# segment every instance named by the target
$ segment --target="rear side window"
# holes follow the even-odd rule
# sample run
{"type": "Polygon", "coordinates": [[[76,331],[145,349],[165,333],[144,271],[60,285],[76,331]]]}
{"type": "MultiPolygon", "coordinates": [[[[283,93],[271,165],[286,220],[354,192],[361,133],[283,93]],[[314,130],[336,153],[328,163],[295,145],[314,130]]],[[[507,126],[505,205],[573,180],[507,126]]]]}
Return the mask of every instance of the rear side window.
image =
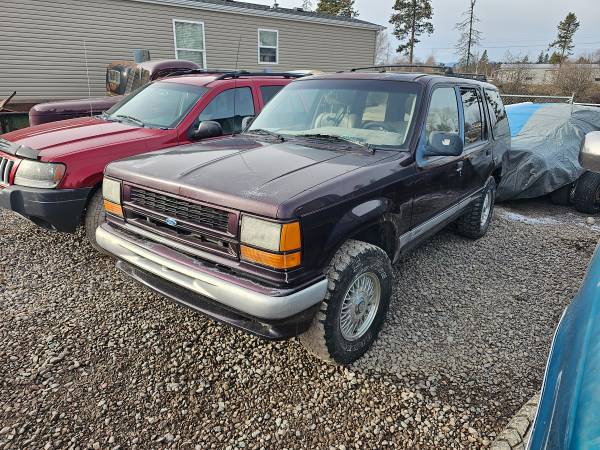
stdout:
{"type": "Polygon", "coordinates": [[[427,141],[429,144],[429,136],[435,131],[453,133],[459,133],[459,113],[456,92],[454,88],[450,87],[437,88],[434,92],[433,92],[426,122],[426,131],[427,141]]]}
{"type": "Polygon", "coordinates": [[[466,145],[474,144],[485,139],[485,125],[482,112],[483,110],[480,95],[476,89],[466,88],[461,88],[461,95],[464,111],[465,146],[466,145]]]}
{"type": "Polygon", "coordinates": [[[499,92],[491,89],[486,89],[485,94],[488,106],[490,111],[490,115],[491,123],[492,127],[498,123],[508,118],[502,101],[499,92]]]}
{"type": "Polygon", "coordinates": [[[264,104],[265,105],[270,102],[270,100],[285,86],[261,86],[260,89],[264,104]]]}
{"type": "Polygon", "coordinates": [[[211,101],[204,109],[200,115],[199,121],[215,121],[221,124],[224,134],[231,134],[241,132],[242,126],[242,118],[249,116],[254,116],[255,114],[253,99],[251,89],[247,87],[231,89],[222,92],[215,97],[211,101]]]}

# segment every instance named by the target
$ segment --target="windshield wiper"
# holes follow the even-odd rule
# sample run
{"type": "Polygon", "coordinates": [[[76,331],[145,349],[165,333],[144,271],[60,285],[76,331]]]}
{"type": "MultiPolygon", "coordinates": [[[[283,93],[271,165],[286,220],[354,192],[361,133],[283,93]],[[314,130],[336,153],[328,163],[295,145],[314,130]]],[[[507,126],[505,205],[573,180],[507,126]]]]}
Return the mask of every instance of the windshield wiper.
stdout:
{"type": "Polygon", "coordinates": [[[141,126],[141,127],[145,127],[145,123],[141,120],[135,117],[127,115],[117,115],[116,118],[119,118],[127,120],[131,122],[133,122],[141,126]]]}
{"type": "Polygon", "coordinates": [[[286,140],[283,136],[277,133],[264,129],[253,129],[246,132],[248,134],[254,134],[265,135],[270,136],[276,139],[280,142],[285,142],[286,140]]]}
{"type": "Polygon", "coordinates": [[[377,148],[375,145],[365,142],[357,140],[351,138],[343,137],[335,135],[319,134],[302,134],[300,135],[295,135],[295,137],[306,138],[312,138],[332,141],[333,142],[344,142],[353,144],[364,148],[368,150],[369,152],[374,153],[377,148]]]}

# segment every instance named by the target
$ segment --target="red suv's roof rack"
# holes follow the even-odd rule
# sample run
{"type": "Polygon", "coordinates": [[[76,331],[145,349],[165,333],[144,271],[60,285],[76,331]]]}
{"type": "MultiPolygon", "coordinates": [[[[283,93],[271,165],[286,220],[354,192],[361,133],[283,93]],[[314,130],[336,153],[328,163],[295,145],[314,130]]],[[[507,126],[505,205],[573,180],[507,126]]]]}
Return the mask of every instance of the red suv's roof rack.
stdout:
{"type": "Polygon", "coordinates": [[[210,69],[188,69],[188,70],[173,72],[167,76],[195,75],[193,74],[203,75],[201,74],[210,75],[219,75],[215,80],[232,79],[242,77],[281,77],[289,79],[292,78],[298,78],[306,76],[308,75],[290,72],[252,72],[244,70],[211,69],[210,69]]]}

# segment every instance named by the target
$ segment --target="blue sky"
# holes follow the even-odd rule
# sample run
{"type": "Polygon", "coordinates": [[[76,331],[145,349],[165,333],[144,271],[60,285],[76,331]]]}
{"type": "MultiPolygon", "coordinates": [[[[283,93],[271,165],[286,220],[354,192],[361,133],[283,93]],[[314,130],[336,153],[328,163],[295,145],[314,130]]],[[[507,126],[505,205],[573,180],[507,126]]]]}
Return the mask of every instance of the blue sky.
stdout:
{"type": "MultiPolygon", "coordinates": [[[[534,59],[555,37],[557,24],[570,11],[575,12],[582,24],[575,38],[576,54],[587,53],[600,48],[600,0],[477,0],[476,12],[480,20],[479,27],[483,34],[482,49],[487,48],[491,59],[502,60],[509,49],[515,56],[528,54],[534,59]]],[[[468,0],[433,0],[435,33],[429,37],[424,37],[416,50],[416,55],[423,60],[433,53],[439,62],[450,62],[456,60],[454,46],[459,35],[454,29],[455,23],[459,21],[461,12],[468,8],[468,0]]],[[[384,25],[391,31],[388,21],[395,0],[355,0],[361,19],[384,25]]],[[[303,0],[278,0],[280,5],[286,7],[300,6],[303,0]]],[[[248,0],[271,5],[273,0],[248,0]]],[[[317,0],[312,1],[316,6],[317,0]]]]}

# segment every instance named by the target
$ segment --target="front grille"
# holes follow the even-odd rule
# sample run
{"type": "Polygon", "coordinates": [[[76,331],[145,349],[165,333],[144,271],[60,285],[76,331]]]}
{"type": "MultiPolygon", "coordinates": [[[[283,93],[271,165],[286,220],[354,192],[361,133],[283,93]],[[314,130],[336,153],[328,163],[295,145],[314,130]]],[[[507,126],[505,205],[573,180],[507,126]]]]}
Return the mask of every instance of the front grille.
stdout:
{"type": "Polygon", "coordinates": [[[0,150],[4,151],[8,151],[12,146],[13,144],[9,141],[5,139],[1,138],[0,139],[0,150]]]}
{"type": "Polygon", "coordinates": [[[208,229],[226,233],[228,232],[229,216],[229,212],[199,204],[135,187],[131,187],[130,196],[130,202],[134,207],[137,206],[168,217],[187,222],[193,225],[197,225],[208,229]]]}
{"type": "Polygon", "coordinates": [[[9,181],[10,174],[15,162],[13,160],[0,156],[0,183],[8,185],[9,181]]]}

